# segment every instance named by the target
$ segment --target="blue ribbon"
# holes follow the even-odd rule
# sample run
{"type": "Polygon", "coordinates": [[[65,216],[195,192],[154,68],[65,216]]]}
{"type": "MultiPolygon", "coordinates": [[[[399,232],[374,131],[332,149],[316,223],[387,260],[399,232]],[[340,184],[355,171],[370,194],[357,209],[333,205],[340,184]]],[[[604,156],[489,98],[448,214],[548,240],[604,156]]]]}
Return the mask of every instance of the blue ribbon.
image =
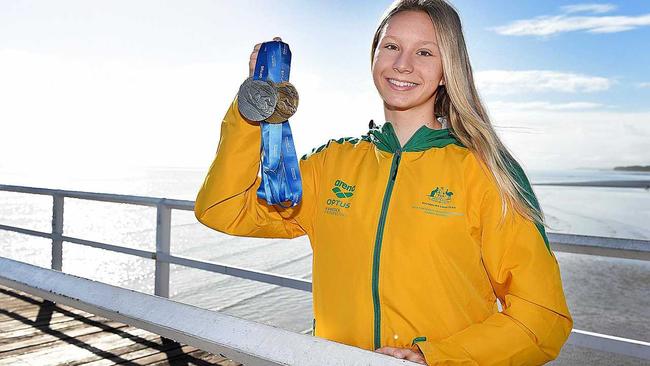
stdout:
{"type": "MultiPolygon", "coordinates": [[[[261,120],[262,145],[261,143],[262,159],[261,183],[257,191],[257,196],[265,200],[271,205],[278,205],[285,208],[295,206],[300,202],[302,195],[302,185],[297,156],[288,120],[281,123],[269,123],[261,120]],[[285,206],[282,202],[290,201],[291,205],[285,206]]],[[[277,83],[289,80],[291,54],[288,44],[278,41],[271,41],[262,44],[257,56],[253,79],[258,80],[270,81],[277,83]]]]}

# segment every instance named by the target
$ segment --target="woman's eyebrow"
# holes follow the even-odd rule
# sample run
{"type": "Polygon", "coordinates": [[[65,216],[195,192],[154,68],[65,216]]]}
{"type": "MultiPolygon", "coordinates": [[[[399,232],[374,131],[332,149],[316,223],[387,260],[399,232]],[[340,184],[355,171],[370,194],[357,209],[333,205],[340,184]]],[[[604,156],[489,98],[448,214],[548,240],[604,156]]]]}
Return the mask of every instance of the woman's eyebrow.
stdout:
{"type": "MultiPolygon", "coordinates": [[[[418,44],[432,44],[437,46],[437,43],[433,42],[434,41],[418,40],[418,44]]],[[[398,41],[400,41],[400,38],[393,35],[385,35],[384,38],[392,38],[398,41]]]]}

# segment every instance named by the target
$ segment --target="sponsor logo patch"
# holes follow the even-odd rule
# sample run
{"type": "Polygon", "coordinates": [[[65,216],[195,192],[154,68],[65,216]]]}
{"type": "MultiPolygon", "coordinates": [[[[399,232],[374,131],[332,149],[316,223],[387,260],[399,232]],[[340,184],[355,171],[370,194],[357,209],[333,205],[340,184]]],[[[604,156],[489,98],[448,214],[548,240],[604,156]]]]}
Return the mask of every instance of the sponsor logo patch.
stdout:
{"type": "Polygon", "coordinates": [[[351,207],[351,202],[349,202],[349,198],[353,197],[356,186],[347,183],[340,179],[336,179],[331,190],[334,194],[336,198],[328,198],[326,202],[325,213],[330,215],[337,216],[346,216],[345,211],[351,207]]]}

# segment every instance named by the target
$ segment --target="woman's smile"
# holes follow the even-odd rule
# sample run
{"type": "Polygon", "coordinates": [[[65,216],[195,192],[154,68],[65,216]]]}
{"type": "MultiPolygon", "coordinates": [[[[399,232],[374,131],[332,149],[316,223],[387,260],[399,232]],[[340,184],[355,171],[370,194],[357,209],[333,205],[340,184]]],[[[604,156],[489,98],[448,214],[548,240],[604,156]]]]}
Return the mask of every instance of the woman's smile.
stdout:
{"type": "Polygon", "coordinates": [[[392,89],[396,91],[408,91],[416,88],[419,84],[403,80],[391,78],[385,78],[385,79],[390,87],[392,89]]]}

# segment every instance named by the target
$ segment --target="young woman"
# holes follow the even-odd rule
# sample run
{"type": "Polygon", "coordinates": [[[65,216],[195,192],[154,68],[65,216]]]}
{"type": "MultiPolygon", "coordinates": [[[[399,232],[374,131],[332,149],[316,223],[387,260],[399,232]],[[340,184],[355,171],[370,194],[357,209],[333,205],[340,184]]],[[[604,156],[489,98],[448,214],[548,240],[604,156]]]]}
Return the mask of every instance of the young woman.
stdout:
{"type": "MultiPolygon", "coordinates": [[[[443,0],[404,0],[393,3],[382,19],[374,36],[371,53],[373,79],[384,105],[386,122],[360,137],[335,139],[299,159],[304,194],[300,205],[286,209],[267,205],[255,195],[260,183],[260,127],[239,114],[236,97],[222,123],[218,151],[196,200],[195,211],[198,221],[221,232],[242,236],[293,238],[307,234],[313,251],[313,290],[314,334],[320,337],[429,365],[537,365],[555,359],[574,325],[565,301],[558,263],[549,246],[539,205],[525,174],[496,135],[476,90],[458,13],[443,0]],[[500,312],[496,303],[497,297],[504,310],[500,312]]],[[[251,54],[251,70],[259,46],[251,54]]]]}

